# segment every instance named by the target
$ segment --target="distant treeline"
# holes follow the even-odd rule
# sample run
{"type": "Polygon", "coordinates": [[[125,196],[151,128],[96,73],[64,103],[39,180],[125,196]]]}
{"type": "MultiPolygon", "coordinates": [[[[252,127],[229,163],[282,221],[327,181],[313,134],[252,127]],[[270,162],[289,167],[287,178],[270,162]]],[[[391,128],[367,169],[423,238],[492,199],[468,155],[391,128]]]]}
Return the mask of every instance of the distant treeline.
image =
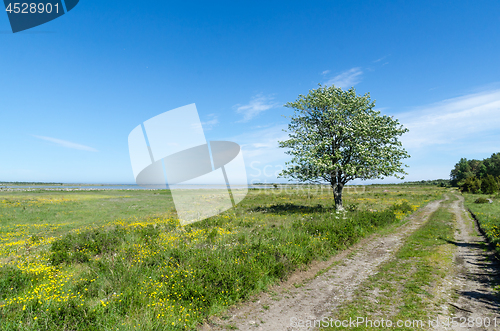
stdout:
{"type": "Polygon", "coordinates": [[[500,153],[494,153],[491,157],[481,160],[467,160],[466,158],[462,158],[455,166],[450,175],[452,186],[459,187],[462,192],[475,193],[492,194],[500,190],[500,153]]]}
{"type": "MultiPolygon", "coordinates": [[[[451,181],[447,179],[437,179],[433,180],[412,181],[400,183],[389,183],[371,184],[368,185],[372,186],[390,186],[394,185],[398,186],[413,185],[424,185],[435,186],[446,187],[451,186],[451,181]]],[[[293,184],[289,183],[290,184],[276,183],[255,183],[251,185],[268,185],[272,186],[287,185],[322,185],[329,186],[329,183],[318,184],[304,183],[293,184]]],[[[362,185],[364,184],[359,184],[362,185]]]]}
{"type": "Polygon", "coordinates": [[[0,185],[63,185],[63,183],[50,183],[32,182],[0,182],[0,185]]]}
{"type": "Polygon", "coordinates": [[[450,182],[450,180],[446,179],[437,179],[433,180],[427,180],[415,181],[405,182],[398,185],[424,185],[435,186],[446,187],[451,185],[450,182]]]}
{"type": "Polygon", "coordinates": [[[411,181],[400,183],[392,183],[388,184],[386,183],[374,184],[370,184],[370,186],[398,186],[419,185],[423,185],[434,186],[447,187],[451,186],[450,181],[451,180],[445,179],[437,179],[433,180],[427,180],[415,181],[411,181]]]}

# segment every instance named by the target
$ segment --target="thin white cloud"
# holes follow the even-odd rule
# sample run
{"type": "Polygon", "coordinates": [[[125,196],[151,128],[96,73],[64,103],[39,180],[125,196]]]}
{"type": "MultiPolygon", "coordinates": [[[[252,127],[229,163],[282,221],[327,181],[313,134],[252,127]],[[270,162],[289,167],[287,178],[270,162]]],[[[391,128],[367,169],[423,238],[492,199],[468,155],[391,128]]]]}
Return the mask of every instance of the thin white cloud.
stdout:
{"type": "MultiPolygon", "coordinates": [[[[411,130],[402,136],[403,147],[407,149],[412,157],[403,162],[411,166],[405,170],[410,174],[404,180],[414,180],[444,178],[448,178],[449,172],[460,157],[467,157],[480,153],[489,154],[498,151],[500,135],[500,89],[471,94],[416,108],[405,113],[393,114],[403,125],[411,130]]],[[[285,161],[289,160],[290,156],[286,155],[284,149],[278,147],[278,142],[288,139],[288,134],[282,130],[287,126],[282,124],[260,128],[256,128],[226,140],[238,142],[242,147],[249,181],[261,181],[276,182],[275,176],[284,166],[285,161]]],[[[394,178],[387,178],[384,182],[401,182],[394,178]]],[[[366,184],[378,181],[358,182],[354,183],[366,184]]],[[[389,113],[388,108],[384,112],[389,113]]]]}
{"type": "Polygon", "coordinates": [[[386,56],[388,55],[384,56],[374,61],[373,62],[373,63],[377,63],[383,60],[389,56],[386,56]]]}
{"type": "Polygon", "coordinates": [[[282,125],[276,125],[263,129],[250,131],[231,138],[230,140],[237,142],[244,148],[246,158],[260,161],[264,163],[271,162],[278,159],[282,159],[284,156],[284,150],[278,146],[278,141],[286,140],[288,138],[288,134],[282,130],[286,128],[286,125],[280,124],[282,125]]]}
{"type": "Polygon", "coordinates": [[[94,152],[98,152],[99,151],[91,147],[71,142],[59,139],[43,136],[32,135],[35,137],[35,138],[51,142],[64,147],[79,150],[94,152]]]}
{"type": "Polygon", "coordinates": [[[249,182],[264,182],[262,181],[273,182],[277,181],[276,174],[283,170],[285,161],[291,158],[283,152],[286,150],[278,146],[278,141],[283,141],[288,138],[288,134],[282,130],[288,126],[281,124],[276,124],[266,128],[257,130],[254,129],[226,139],[226,140],[236,142],[240,144],[245,162],[249,182]]]}
{"type": "Polygon", "coordinates": [[[257,94],[259,95],[254,96],[248,104],[244,105],[235,105],[236,112],[243,115],[243,119],[239,122],[246,122],[250,120],[258,115],[262,112],[279,106],[279,103],[273,102],[273,98],[268,96],[264,96],[261,94],[257,94]]]}
{"type": "Polygon", "coordinates": [[[405,147],[412,148],[417,148],[428,147],[432,145],[437,145],[456,144],[460,140],[462,148],[473,148],[472,144],[477,145],[479,141],[484,140],[484,143],[489,145],[486,137],[488,133],[498,133],[500,125],[500,90],[493,90],[493,91],[471,94],[461,97],[445,100],[441,102],[422,107],[417,109],[397,116],[401,123],[411,131],[401,137],[405,147]]]}
{"type": "Polygon", "coordinates": [[[202,122],[202,127],[206,130],[210,130],[219,123],[219,121],[217,115],[213,114],[209,114],[208,116],[209,120],[202,122]]]}
{"type": "Polygon", "coordinates": [[[330,73],[330,70],[326,70],[322,72],[322,75],[326,75],[326,74],[330,73]]]}
{"type": "Polygon", "coordinates": [[[346,89],[356,85],[361,81],[361,77],[363,73],[360,67],[355,67],[343,72],[332,78],[325,83],[327,85],[334,85],[343,89],[346,89]]]}
{"type": "MultiPolygon", "coordinates": [[[[410,131],[401,137],[402,144],[412,157],[404,162],[410,166],[406,171],[410,174],[404,179],[410,181],[443,178],[449,178],[449,174],[455,163],[459,161],[461,157],[481,159],[499,151],[500,131],[500,91],[499,87],[476,93],[471,93],[460,97],[444,100],[440,102],[419,107],[404,113],[394,114],[403,126],[407,127],[410,131]]],[[[400,181],[389,177],[385,182],[398,182],[400,181]]]]}
{"type": "Polygon", "coordinates": [[[202,122],[201,121],[197,123],[192,123],[191,126],[193,129],[197,129],[210,130],[219,123],[218,118],[215,114],[210,114],[206,117],[210,118],[206,121],[202,122]]]}

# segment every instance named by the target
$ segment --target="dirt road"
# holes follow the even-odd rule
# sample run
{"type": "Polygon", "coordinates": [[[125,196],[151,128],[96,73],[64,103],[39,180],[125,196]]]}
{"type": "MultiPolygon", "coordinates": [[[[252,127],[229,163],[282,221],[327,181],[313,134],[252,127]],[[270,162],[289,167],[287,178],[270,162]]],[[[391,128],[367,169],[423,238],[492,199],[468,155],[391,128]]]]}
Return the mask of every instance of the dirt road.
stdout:
{"type": "Polygon", "coordinates": [[[373,236],[366,238],[350,249],[332,258],[328,263],[313,267],[309,272],[298,273],[292,276],[287,283],[263,294],[253,302],[243,304],[227,313],[231,317],[226,321],[214,320],[212,326],[205,325],[204,330],[223,330],[225,326],[230,325],[241,330],[307,330],[307,328],[291,326],[294,320],[319,320],[327,316],[331,316],[332,311],[344,302],[350,300],[357,286],[365,280],[372,274],[377,272],[377,267],[392,257],[407,236],[424,223],[427,219],[439,206],[441,201],[436,201],[430,203],[413,214],[408,221],[395,232],[383,237],[373,236]],[[294,284],[301,283],[306,279],[314,276],[316,272],[328,266],[332,266],[329,270],[298,287],[294,284]]]}
{"type": "MultiPolygon", "coordinates": [[[[383,263],[393,258],[408,236],[426,222],[429,216],[438,209],[444,200],[432,202],[414,213],[404,225],[386,235],[375,235],[365,239],[346,251],[326,262],[314,264],[308,271],[295,273],[286,283],[275,287],[253,300],[232,309],[226,314],[226,320],[214,319],[201,330],[223,330],[228,327],[240,330],[262,330],[277,331],[308,330],[313,328],[298,327],[294,322],[319,320],[334,315],[337,308],[350,301],[355,291],[370,275],[375,274],[383,263]]],[[[437,330],[485,330],[484,321],[480,327],[475,323],[488,316],[492,324],[497,315],[497,327],[492,329],[500,330],[499,301],[492,288],[495,273],[498,276],[498,265],[490,261],[492,257],[484,248],[484,239],[476,234],[475,224],[469,217],[463,206],[462,196],[447,207],[455,215],[456,221],[454,263],[440,288],[436,288],[436,293],[445,298],[445,303],[429,312],[430,316],[435,316],[439,321],[437,330]],[[450,321],[453,316],[457,322],[457,327],[445,327],[443,322],[450,321]],[[477,319],[473,326],[460,323],[469,318],[477,319]]]]}
{"type": "Polygon", "coordinates": [[[449,277],[452,285],[447,291],[449,295],[447,306],[442,307],[444,312],[449,311],[440,316],[441,323],[437,329],[442,330],[500,330],[500,302],[498,294],[492,288],[497,285],[500,272],[499,264],[492,252],[486,249],[486,241],[479,233],[476,223],[464,208],[464,198],[459,195],[459,200],[455,201],[450,208],[455,215],[456,223],[455,243],[456,249],[454,254],[455,270],[449,277]],[[455,325],[450,325],[448,318],[454,317],[455,325]]]}

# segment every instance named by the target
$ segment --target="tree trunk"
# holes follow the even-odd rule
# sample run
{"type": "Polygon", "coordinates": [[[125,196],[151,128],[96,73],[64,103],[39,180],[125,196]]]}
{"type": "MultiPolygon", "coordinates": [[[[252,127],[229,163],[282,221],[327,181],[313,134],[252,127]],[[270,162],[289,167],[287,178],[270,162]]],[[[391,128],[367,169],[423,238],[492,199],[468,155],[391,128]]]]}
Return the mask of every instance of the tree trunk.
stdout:
{"type": "Polygon", "coordinates": [[[336,210],[343,210],[342,201],[342,193],[344,185],[340,183],[335,183],[337,184],[332,185],[335,203],[335,206],[336,210]]]}

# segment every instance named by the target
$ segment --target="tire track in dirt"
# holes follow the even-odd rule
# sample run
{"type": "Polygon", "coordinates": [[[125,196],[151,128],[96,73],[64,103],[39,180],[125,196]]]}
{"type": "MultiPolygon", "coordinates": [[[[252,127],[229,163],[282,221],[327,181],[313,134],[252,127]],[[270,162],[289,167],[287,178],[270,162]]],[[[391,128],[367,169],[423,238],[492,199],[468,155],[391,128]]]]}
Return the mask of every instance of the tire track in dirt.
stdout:
{"type": "Polygon", "coordinates": [[[500,297],[493,291],[493,286],[497,284],[500,273],[500,265],[494,257],[492,252],[484,249],[486,242],[485,238],[479,234],[476,223],[472,220],[464,207],[464,200],[463,196],[458,196],[459,200],[455,201],[450,207],[450,211],[455,214],[457,230],[455,234],[455,240],[456,250],[454,255],[455,273],[447,283],[454,284],[447,289],[450,300],[443,309],[439,325],[435,330],[500,330],[500,297]],[[480,320],[484,321],[485,317],[491,320],[491,326],[478,325],[480,320]],[[455,317],[458,325],[454,326],[447,326],[451,317],[455,317]],[[462,325],[460,318],[465,318],[466,322],[462,325]],[[455,310],[454,314],[445,313],[450,310],[455,310]],[[453,300],[453,291],[457,291],[453,300]],[[493,324],[496,316],[496,328],[493,324]]]}
{"type": "Polygon", "coordinates": [[[230,310],[226,315],[230,316],[227,320],[213,319],[210,323],[203,326],[201,330],[223,330],[229,325],[240,330],[261,330],[278,331],[307,330],[307,328],[299,328],[290,326],[292,319],[303,320],[318,320],[331,315],[335,308],[344,302],[351,300],[356,288],[371,275],[376,274],[380,265],[393,257],[396,251],[400,248],[406,237],[426,222],[429,216],[438,209],[442,200],[431,202],[410,216],[408,222],[386,236],[374,235],[366,238],[349,249],[335,256],[326,263],[317,263],[323,267],[314,266],[312,275],[310,270],[292,275],[288,281],[280,286],[276,286],[266,293],[261,294],[252,302],[246,302],[230,310]],[[293,284],[305,279],[314,278],[297,289],[293,284]],[[328,266],[332,267],[318,277],[313,278],[316,272],[328,266]]]}

